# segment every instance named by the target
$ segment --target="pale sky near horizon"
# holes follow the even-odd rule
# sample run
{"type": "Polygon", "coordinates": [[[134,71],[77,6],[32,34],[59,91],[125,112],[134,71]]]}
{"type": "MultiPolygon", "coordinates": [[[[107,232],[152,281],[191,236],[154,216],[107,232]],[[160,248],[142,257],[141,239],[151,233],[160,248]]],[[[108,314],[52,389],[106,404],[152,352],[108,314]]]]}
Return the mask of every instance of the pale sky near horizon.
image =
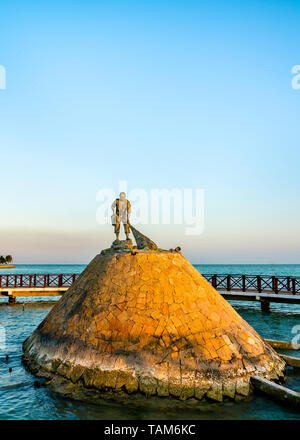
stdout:
{"type": "Polygon", "coordinates": [[[139,227],[162,247],[169,248],[180,245],[185,256],[195,263],[300,263],[299,150],[300,91],[292,88],[292,67],[300,64],[300,2],[294,1],[139,1],[19,1],[1,2],[0,29],[0,65],[5,66],[7,79],[6,90],[0,90],[1,211],[0,222],[0,254],[13,254],[16,263],[87,263],[102,247],[108,247],[113,239],[112,227],[96,223],[97,193],[102,188],[117,189],[119,180],[127,180],[129,189],[142,188],[149,192],[152,188],[202,188],[205,193],[205,229],[200,236],[186,237],[182,226],[148,225],[139,227]]]}

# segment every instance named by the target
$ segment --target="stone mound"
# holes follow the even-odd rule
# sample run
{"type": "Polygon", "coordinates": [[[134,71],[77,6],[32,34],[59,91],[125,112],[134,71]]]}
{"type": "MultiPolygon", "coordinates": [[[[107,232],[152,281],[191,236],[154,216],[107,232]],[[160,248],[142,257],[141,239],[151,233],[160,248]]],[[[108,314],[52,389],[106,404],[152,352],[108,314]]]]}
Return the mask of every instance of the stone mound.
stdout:
{"type": "Polygon", "coordinates": [[[283,375],[285,363],[271,347],[235,311],[229,304],[179,252],[157,251],[147,252],[140,251],[135,254],[127,252],[101,254],[96,256],[73,285],[62,297],[39,326],[24,343],[24,361],[31,371],[37,375],[47,377],[54,382],[58,378],[117,397],[135,393],[160,396],[173,396],[181,399],[194,398],[221,401],[226,398],[239,400],[249,394],[250,375],[255,375],[278,381],[283,375]]]}

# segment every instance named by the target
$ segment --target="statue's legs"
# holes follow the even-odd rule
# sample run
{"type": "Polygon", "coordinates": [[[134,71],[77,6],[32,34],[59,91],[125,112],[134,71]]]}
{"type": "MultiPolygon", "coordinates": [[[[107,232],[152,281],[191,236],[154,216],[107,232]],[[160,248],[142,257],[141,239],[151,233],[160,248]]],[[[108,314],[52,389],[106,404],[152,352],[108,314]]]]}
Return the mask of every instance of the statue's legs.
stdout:
{"type": "Polygon", "coordinates": [[[130,231],[130,227],[129,223],[124,223],[124,229],[126,236],[127,241],[129,238],[130,231]]]}
{"type": "Polygon", "coordinates": [[[117,240],[119,240],[120,228],[120,220],[118,217],[116,220],[115,228],[115,232],[117,240]]]}

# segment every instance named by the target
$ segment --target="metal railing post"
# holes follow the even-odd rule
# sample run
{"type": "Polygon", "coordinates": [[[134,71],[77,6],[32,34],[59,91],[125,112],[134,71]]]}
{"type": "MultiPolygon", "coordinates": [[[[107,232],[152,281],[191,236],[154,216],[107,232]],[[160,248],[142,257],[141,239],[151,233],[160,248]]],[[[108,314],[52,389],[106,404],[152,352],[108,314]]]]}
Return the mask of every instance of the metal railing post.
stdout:
{"type": "Polygon", "coordinates": [[[227,291],[230,291],[231,289],[231,275],[228,275],[227,278],[227,291]]]}
{"type": "Polygon", "coordinates": [[[277,295],[278,291],[278,279],[274,276],[272,276],[272,289],[277,295]]]}
{"type": "Polygon", "coordinates": [[[242,291],[245,292],[246,290],[246,276],[244,275],[242,275],[242,291]]]}
{"type": "Polygon", "coordinates": [[[262,291],[262,287],[261,276],[257,276],[257,289],[260,294],[262,291]]]}
{"type": "Polygon", "coordinates": [[[296,294],[296,279],[292,279],[292,293],[295,294],[296,294]]]}

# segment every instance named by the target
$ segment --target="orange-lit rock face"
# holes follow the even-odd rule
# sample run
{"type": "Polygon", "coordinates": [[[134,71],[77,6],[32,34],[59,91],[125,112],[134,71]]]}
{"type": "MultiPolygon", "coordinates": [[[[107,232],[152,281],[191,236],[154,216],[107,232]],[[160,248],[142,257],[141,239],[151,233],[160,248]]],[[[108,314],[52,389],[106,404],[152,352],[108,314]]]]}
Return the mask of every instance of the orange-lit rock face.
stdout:
{"type": "Polygon", "coordinates": [[[64,295],[24,344],[25,361],[34,372],[50,377],[61,376],[84,385],[102,390],[124,390],[129,393],[140,391],[146,395],[173,396],[183,399],[194,397],[201,399],[205,397],[220,401],[225,397],[237,399],[249,393],[249,378],[253,373],[271,379],[278,379],[283,373],[285,364],[280,358],[201,275],[181,254],[174,252],[140,252],[135,255],[128,253],[111,253],[96,256],[73,286],[64,295]]]}

